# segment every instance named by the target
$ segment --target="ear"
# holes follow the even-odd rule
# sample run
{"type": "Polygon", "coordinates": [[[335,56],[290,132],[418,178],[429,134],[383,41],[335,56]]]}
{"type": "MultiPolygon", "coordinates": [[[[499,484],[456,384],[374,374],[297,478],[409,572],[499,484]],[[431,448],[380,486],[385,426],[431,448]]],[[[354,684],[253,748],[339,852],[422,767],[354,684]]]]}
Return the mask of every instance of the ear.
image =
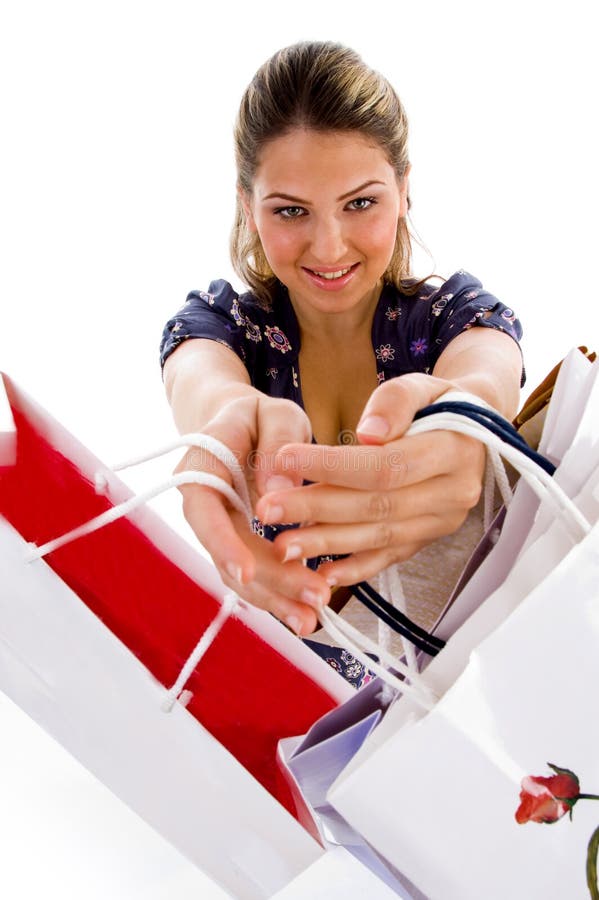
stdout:
{"type": "Polygon", "coordinates": [[[247,227],[250,232],[257,232],[257,227],[253,215],[251,204],[251,199],[241,187],[237,187],[237,193],[245,215],[247,227]]]}
{"type": "Polygon", "coordinates": [[[404,174],[401,179],[399,184],[400,192],[400,218],[406,218],[409,210],[409,176],[411,169],[411,164],[408,164],[404,174]]]}

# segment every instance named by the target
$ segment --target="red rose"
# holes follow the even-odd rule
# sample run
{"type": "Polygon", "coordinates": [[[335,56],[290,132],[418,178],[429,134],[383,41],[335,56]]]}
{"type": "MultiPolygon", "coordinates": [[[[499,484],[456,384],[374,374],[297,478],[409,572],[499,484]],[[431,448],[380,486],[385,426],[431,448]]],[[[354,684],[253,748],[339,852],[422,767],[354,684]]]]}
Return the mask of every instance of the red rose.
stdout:
{"type": "Polygon", "coordinates": [[[516,821],[521,825],[528,822],[545,823],[553,823],[572,810],[580,795],[579,780],[573,772],[549,764],[557,774],[549,777],[537,776],[527,776],[521,781],[520,805],[515,814],[516,821]]]}

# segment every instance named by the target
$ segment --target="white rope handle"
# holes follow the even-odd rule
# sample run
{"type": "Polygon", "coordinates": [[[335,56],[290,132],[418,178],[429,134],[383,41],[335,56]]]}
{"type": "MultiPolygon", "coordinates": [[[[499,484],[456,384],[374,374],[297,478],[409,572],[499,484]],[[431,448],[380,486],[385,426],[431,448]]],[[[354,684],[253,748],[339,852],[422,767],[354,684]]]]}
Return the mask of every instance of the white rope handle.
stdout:
{"type": "MultiPolygon", "coordinates": [[[[235,508],[251,520],[252,516],[251,502],[242,468],[231,450],[222,443],[209,435],[196,433],[185,435],[155,451],[119,464],[115,469],[123,469],[149,460],[183,446],[193,446],[207,450],[219,459],[231,474],[234,488],[218,476],[200,472],[188,471],[175,474],[164,482],[121,503],[61,536],[40,546],[30,545],[25,561],[30,563],[69,543],[93,532],[125,516],[149,500],[170,489],[180,485],[194,483],[213,488],[223,494],[235,508]]],[[[184,664],[175,682],[167,692],[162,705],[163,711],[170,712],[176,701],[181,695],[190,676],[240,602],[240,598],[231,591],[226,594],[215,618],[206,630],[184,664]]],[[[97,474],[96,483],[100,480],[97,474]]]]}
{"type": "Polygon", "coordinates": [[[155,450],[126,460],[110,467],[115,472],[130,468],[159,457],[182,447],[194,447],[204,449],[221,461],[231,474],[234,489],[251,516],[251,502],[243,469],[236,456],[226,444],[207,434],[198,432],[183,435],[155,450]]]}
{"type": "Polygon", "coordinates": [[[439,698],[426,683],[421,675],[415,672],[403,662],[389,653],[326,606],[322,606],[318,613],[318,619],[322,626],[332,638],[345,646],[365,667],[379,676],[384,682],[402,693],[407,694],[427,711],[433,708],[439,698]],[[377,656],[388,668],[378,663],[366,654],[367,650],[377,656]],[[397,671],[409,680],[403,680],[394,675],[390,669],[397,671]]]}
{"type": "Polygon", "coordinates": [[[219,477],[208,473],[192,472],[177,473],[164,482],[134,496],[59,537],[39,546],[31,543],[26,558],[26,562],[31,562],[42,557],[67,544],[91,533],[127,515],[150,500],[170,489],[185,484],[197,484],[213,488],[223,494],[239,512],[247,515],[247,508],[238,495],[229,484],[219,477]]]}
{"type": "Polygon", "coordinates": [[[456,413],[441,412],[432,414],[413,423],[407,433],[411,435],[437,430],[449,430],[475,438],[493,450],[510,463],[522,476],[541,500],[549,500],[574,533],[575,540],[579,540],[591,531],[592,526],[562,488],[541,466],[512,446],[504,442],[484,426],[456,413]]]}
{"type": "MultiPolygon", "coordinates": [[[[400,610],[402,613],[407,614],[407,606],[402,583],[396,566],[391,566],[383,571],[382,576],[386,586],[383,590],[383,594],[387,596],[396,608],[400,610]]],[[[400,638],[408,669],[413,673],[419,673],[416,651],[413,643],[405,638],[401,637],[400,638]]]]}
{"type": "Polygon", "coordinates": [[[218,614],[208,627],[189,656],[172,687],[168,690],[161,706],[163,711],[170,712],[184,689],[187,682],[195,670],[200,661],[235,610],[241,599],[233,591],[229,591],[225,596],[218,614]]]}
{"type": "Polygon", "coordinates": [[[175,474],[160,484],[144,491],[112,508],[61,536],[38,547],[31,545],[26,561],[31,562],[79,538],[87,535],[127,515],[150,500],[171,489],[186,484],[197,484],[213,488],[223,494],[237,511],[242,512],[250,522],[253,515],[250,497],[242,467],[233,453],[226,445],[209,435],[200,433],[189,433],[154,451],[132,458],[113,467],[113,471],[121,470],[150,460],[182,447],[194,447],[204,449],[213,455],[228,469],[233,481],[233,488],[218,476],[196,471],[186,471],[175,474]]]}

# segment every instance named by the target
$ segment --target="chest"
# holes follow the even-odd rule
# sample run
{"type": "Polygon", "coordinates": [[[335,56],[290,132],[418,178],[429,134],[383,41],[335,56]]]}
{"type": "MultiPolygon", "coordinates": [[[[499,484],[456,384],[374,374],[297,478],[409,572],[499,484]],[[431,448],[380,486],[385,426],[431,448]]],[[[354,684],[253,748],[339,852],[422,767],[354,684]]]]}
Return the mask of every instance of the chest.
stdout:
{"type": "Polygon", "coordinates": [[[315,440],[321,444],[355,443],[355,430],[365,405],[377,385],[377,373],[375,357],[370,339],[359,342],[335,351],[326,346],[310,344],[300,350],[299,358],[300,378],[304,408],[311,422],[315,440]]]}

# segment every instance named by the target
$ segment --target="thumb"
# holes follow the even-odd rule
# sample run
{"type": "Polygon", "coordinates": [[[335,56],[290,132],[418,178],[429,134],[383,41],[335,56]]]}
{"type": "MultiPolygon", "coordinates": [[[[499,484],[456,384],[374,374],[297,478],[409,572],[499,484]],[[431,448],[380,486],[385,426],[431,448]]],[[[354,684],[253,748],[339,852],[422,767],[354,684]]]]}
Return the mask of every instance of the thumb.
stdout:
{"type": "Polygon", "coordinates": [[[384,382],[373,392],[364,409],[356,430],[359,442],[363,444],[383,444],[401,437],[410,426],[417,411],[436,401],[442,394],[457,387],[449,381],[420,373],[410,373],[405,375],[396,377],[384,382]]]}
{"type": "Polygon", "coordinates": [[[253,469],[257,493],[261,496],[271,490],[279,490],[301,485],[303,480],[301,472],[297,469],[292,469],[276,455],[284,445],[291,443],[311,443],[312,429],[308,417],[302,408],[294,402],[283,399],[271,398],[260,398],[258,406],[258,441],[250,462],[253,469]]]}

